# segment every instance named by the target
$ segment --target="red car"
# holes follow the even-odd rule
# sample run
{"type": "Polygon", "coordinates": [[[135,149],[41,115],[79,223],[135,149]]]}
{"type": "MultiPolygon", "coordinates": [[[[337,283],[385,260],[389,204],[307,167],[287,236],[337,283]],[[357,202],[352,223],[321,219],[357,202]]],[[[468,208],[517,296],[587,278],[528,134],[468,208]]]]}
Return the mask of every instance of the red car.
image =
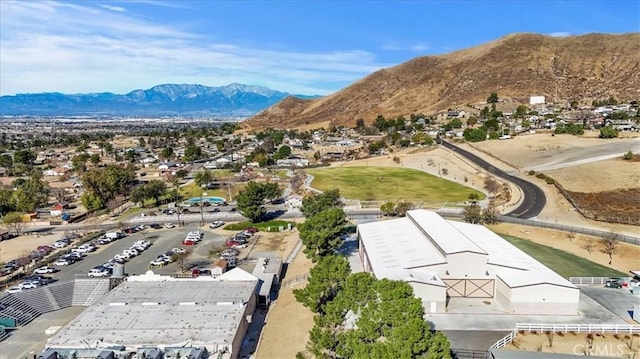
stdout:
{"type": "Polygon", "coordinates": [[[189,246],[191,245],[195,245],[196,243],[195,241],[187,239],[186,239],[182,241],[182,244],[185,245],[189,246]]]}
{"type": "Polygon", "coordinates": [[[256,227],[249,227],[244,230],[250,233],[254,234],[259,231],[256,227]]]}

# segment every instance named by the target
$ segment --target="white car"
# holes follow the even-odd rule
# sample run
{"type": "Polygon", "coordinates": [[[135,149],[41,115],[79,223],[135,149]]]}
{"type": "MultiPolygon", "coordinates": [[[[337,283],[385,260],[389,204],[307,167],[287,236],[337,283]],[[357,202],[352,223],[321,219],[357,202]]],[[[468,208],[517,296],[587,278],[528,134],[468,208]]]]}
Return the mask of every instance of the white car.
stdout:
{"type": "Polygon", "coordinates": [[[35,274],[47,274],[54,273],[55,271],[55,269],[51,267],[45,266],[38,268],[35,270],[34,271],[35,274]]]}
{"type": "Polygon", "coordinates": [[[107,270],[101,269],[97,269],[93,268],[88,274],[89,277],[106,277],[110,276],[110,272],[107,270]]]}
{"type": "Polygon", "coordinates": [[[208,226],[212,229],[215,229],[220,227],[224,225],[226,223],[222,221],[214,221],[208,226]]]}
{"type": "Polygon", "coordinates": [[[71,264],[71,262],[67,260],[63,259],[61,259],[53,263],[53,265],[58,266],[67,266],[71,264]]]}
{"type": "Polygon", "coordinates": [[[186,249],[182,248],[173,248],[171,251],[172,253],[177,254],[181,254],[186,253],[186,249]]]}
{"type": "Polygon", "coordinates": [[[150,264],[152,266],[160,266],[170,263],[164,258],[159,257],[151,261],[150,264]]]}
{"type": "Polygon", "coordinates": [[[165,226],[165,228],[172,229],[170,228],[175,228],[175,225],[172,223],[166,223],[165,226]]]}
{"type": "Polygon", "coordinates": [[[23,289],[32,289],[37,288],[39,283],[35,281],[26,281],[22,283],[21,282],[20,287],[23,289]]]}
{"type": "Polygon", "coordinates": [[[23,291],[23,288],[20,286],[14,286],[9,288],[4,292],[9,294],[12,293],[18,293],[23,291]]]}

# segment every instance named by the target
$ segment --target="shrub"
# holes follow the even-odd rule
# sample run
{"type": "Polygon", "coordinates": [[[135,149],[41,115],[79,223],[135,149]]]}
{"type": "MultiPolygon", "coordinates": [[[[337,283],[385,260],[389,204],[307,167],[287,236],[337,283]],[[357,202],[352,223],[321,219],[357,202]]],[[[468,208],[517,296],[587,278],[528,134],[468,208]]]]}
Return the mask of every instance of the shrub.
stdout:
{"type": "Polygon", "coordinates": [[[528,173],[528,175],[534,175],[537,173],[533,170],[530,170],[528,173]]]}
{"type": "Polygon", "coordinates": [[[540,179],[544,179],[546,176],[546,175],[542,173],[538,173],[537,172],[536,177],[540,179]]]}
{"type": "Polygon", "coordinates": [[[628,152],[624,154],[623,159],[626,160],[632,160],[634,156],[634,155],[632,151],[628,151],[628,152]]]}
{"type": "Polygon", "coordinates": [[[555,183],[554,179],[553,179],[550,177],[546,176],[545,178],[545,182],[548,184],[553,184],[555,183]]]}

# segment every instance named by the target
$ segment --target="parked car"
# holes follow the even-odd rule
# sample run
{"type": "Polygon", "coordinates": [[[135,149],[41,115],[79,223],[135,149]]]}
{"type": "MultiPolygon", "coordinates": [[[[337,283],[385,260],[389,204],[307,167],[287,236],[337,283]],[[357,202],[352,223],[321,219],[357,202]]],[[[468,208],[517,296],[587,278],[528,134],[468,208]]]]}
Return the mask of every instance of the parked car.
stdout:
{"type": "Polygon", "coordinates": [[[107,268],[101,267],[99,268],[93,268],[88,274],[89,277],[107,277],[111,275],[111,273],[107,268]]]}
{"type": "Polygon", "coordinates": [[[38,287],[40,283],[38,282],[40,281],[34,281],[28,280],[30,281],[25,281],[20,284],[20,287],[24,289],[34,289],[38,287]]]}
{"type": "Polygon", "coordinates": [[[247,227],[244,231],[254,234],[260,231],[259,230],[259,229],[255,227],[247,227]]]}
{"type": "Polygon", "coordinates": [[[160,224],[156,223],[152,223],[151,225],[150,223],[150,228],[155,229],[160,229],[163,227],[160,224]]]}
{"type": "Polygon", "coordinates": [[[224,225],[226,223],[222,221],[213,221],[215,222],[210,223],[209,228],[214,229],[218,228],[224,225]]]}
{"type": "Polygon", "coordinates": [[[165,225],[165,229],[166,228],[170,229],[175,228],[175,224],[171,223],[166,223],[165,225]]]}
{"type": "Polygon", "coordinates": [[[609,288],[613,288],[618,289],[622,288],[624,286],[617,280],[607,280],[605,283],[605,287],[609,288]]]}
{"type": "Polygon", "coordinates": [[[70,260],[66,259],[60,259],[53,263],[53,265],[58,266],[67,266],[73,263],[70,260]]]}
{"type": "Polygon", "coordinates": [[[182,242],[182,244],[188,246],[194,245],[198,242],[196,240],[190,239],[184,239],[182,242]]]}
{"type": "Polygon", "coordinates": [[[23,288],[20,286],[14,286],[9,288],[4,292],[9,294],[12,293],[19,293],[23,291],[23,288]]]}
{"type": "Polygon", "coordinates": [[[229,257],[234,257],[238,255],[239,253],[240,252],[236,249],[230,248],[223,250],[220,255],[220,256],[224,258],[229,257]]]}
{"type": "Polygon", "coordinates": [[[173,248],[170,252],[173,254],[181,254],[186,253],[186,249],[182,248],[173,248]]]}
{"type": "Polygon", "coordinates": [[[51,267],[45,266],[38,268],[35,271],[34,269],[34,273],[39,274],[45,274],[54,273],[55,271],[55,269],[51,267]]]}

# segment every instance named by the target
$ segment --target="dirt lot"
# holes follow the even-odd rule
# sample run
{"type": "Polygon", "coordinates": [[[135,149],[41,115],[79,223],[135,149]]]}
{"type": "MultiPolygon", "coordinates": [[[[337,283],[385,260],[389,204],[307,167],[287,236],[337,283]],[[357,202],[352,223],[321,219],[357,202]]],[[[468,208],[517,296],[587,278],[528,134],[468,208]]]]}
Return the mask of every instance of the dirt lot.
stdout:
{"type": "Polygon", "coordinates": [[[560,353],[583,356],[590,356],[588,355],[633,358],[640,352],[640,337],[636,334],[598,334],[564,333],[519,333],[511,344],[505,347],[505,349],[541,352],[550,353],[560,353]]]}
{"type": "Polygon", "coordinates": [[[37,247],[41,245],[47,245],[51,244],[57,240],[61,239],[64,233],[62,232],[51,232],[47,234],[37,235],[23,235],[7,240],[0,242],[0,262],[4,262],[24,256],[28,255],[32,250],[36,250],[37,247]]]}
{"type": "MultiPolygon", "coordinates": [[[[306,286],[306,280],[301,281],[288,287],[281,287],[277,300],[271,306],[256,354],[256,359],[294,358],[297,352],[304,351],[309,337],[309,331],[313,326],[313,313],[297,301],[293,295],[293,289],[300,288],[306,286]]],[[[286,274],[283,280],[285,282],[297,276],[308,274],[312,264],[301,251],[292,263],[288,266],[286,274]]]]}

